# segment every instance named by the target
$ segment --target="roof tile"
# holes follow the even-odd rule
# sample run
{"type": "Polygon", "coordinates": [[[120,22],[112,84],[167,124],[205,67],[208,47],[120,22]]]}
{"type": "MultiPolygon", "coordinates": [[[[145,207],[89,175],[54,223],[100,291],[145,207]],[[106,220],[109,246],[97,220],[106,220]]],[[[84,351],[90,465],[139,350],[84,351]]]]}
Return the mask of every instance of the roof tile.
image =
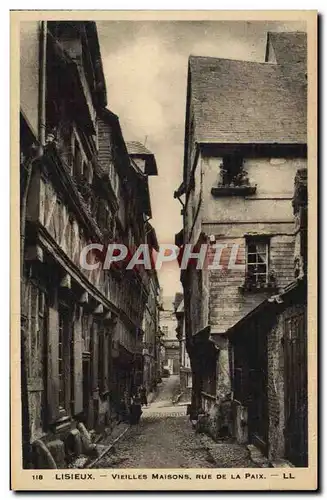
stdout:
{"type": "Polygon", "coordinates": [[[191,103],[194,115],[194,125],[195,141],[202,143],[270,143],[305,144],[307,140],[306,133],[306,89],[305,66],[302,62],[281,65],[207,57],[199,57],[191,56],[189,61],[191,84],[191,103]]]}
{"type": "Polygon", "coordinates": [[[153,153],[147,149],[144,145],[139,142],[135,141],[128,141],[130,142],[126,142],[126,144],[129,156],[130,155],[153,155],[153,153]]]}

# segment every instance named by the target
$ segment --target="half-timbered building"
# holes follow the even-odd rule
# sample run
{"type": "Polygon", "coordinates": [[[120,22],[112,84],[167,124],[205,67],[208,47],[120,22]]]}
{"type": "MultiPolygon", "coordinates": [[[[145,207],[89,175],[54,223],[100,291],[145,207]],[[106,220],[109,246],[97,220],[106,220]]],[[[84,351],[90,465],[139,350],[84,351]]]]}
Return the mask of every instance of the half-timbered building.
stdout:
{"type": "Polygon", "coordinates": [[[88,267],[81,262],[81,252],[90,243],[102,245],[105,250],[110,243],[123,243],[131,250],[146,241],[146,221],[152,216],[147,176],[156,172],[154,156],[150,153],[151,169],[144,171],[134,162],[126,147],[117,116],[106,108],[107,98],[96,26],[94,22],[44,22],[25,29],[27,40],[33,34],[35,42],[33,49],[26,53],[21,46],[22,86],[24,88],[24,71],[28,77],[25,83],[37,82],[39,108],[36,119],[23,91],[21,111],[22,283],[22,377],[24,453],[26,466],[51,467],[52,459],[57,467],[65,467],[74,454],[88,451],[80,437],[87,429],[98,432],[112,425],[119,411],[120,400],[130,394],[134,387],[142,383],[143,371],[142,345],[143,335],[143,316],[148,299],[150,278],[145,269],[103,268],[103,252],[88,254],[88,267]]]}

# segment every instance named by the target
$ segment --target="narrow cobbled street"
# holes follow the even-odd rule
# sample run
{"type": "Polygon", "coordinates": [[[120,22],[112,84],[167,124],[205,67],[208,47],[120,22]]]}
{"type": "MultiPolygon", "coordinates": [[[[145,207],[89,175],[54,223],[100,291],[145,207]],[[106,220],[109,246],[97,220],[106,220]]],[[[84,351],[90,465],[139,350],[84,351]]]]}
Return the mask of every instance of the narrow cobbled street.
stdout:
{"type": "Polygon", "coordinates": [[[173,405],[172,400],[180,381],[176,375],[163,380],[156,398],[147,408],[143,408],[143,413],[139,424],[129,428],[125,434],[110,453],[97,463],[96,468],[206,468],[229,467],[255,467],[249,457],[249,452],[245,447],[232,443],[216,443],[206,436],[195,432],[192,427],[186,412],[186,405],[173,405]]]}

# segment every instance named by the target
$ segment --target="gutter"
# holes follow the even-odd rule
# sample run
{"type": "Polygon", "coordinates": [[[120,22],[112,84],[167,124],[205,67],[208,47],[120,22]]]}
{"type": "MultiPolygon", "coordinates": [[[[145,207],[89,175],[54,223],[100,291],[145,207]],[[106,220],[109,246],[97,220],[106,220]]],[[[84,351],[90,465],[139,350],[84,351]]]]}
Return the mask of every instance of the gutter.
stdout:
{"type": "MultiPolygon", "coordinates": [[[[34,163],[43,156],[45,141],[46,113],[45,107],[46,91],[46,64],[47,22],[42,20],[40,28],[40,55],[39,92],[39,108],[38,141],[36,154],[27,160],[27,173],[25,189],[21,201],[20,226],[20,302],[21,314],[24,301],[24,263],[25,247],[26,225],[27,204],[34,163]]],[[[31,449],[30,447],[31,433],[30,426],[28,396],[26,364],[27,355],[25,344],[25,330],[21,329],[20,337],[21,337],[21,379],[23,432],[22,440],[23,448],[23,461],[25,466],[29,467],[29,463],[31,449]]]]}
{"type": "Polygon", "coordinates": [[[45,144],[46,122],[46,74],[47,40],[47,21],[41,21],[40,42],[40,71],[39,92],[40,90],[39,99],[39,142],[42,149],[45,144]]]}

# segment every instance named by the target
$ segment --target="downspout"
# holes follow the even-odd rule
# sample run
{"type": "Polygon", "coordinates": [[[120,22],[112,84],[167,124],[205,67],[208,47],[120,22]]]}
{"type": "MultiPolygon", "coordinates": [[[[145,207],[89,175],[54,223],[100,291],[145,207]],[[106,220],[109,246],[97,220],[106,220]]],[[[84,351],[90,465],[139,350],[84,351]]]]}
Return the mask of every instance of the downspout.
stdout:
{"type": "Polygon", "coordinates": [[[42,149],[41,151],[43,154],[43,149],[45,145],[46,121],[46,77],[47,45],[47,21],[41,21],[41,34],[40,47],[40,86],[39,109],[39,141],[42,149]]]}
{"type": "MultiPolygon", "coordinates": [[[[24,304],[24,262],[25,248],[26,226],[27,204],[31,182],[34,163],[42,156],[45,143],[45,121],[46,115],[45,104],[46,82],[46,53],[47,31],[47,22],[42,20],[40,28],[40,45],[39,56],[40,60],[39,83],[39,115],[38,142],[36,154],[32,156],[27,160],[25,168],[27,169],[25,188],[21,199],[20,222],[20,276],[21,284],[20,291],[21,317],[24,304]]],[[[24,468],[29,468],[32,466],[31,461],[31,437],[29,411],[28,390],[28,378],[26,362],[27,358],[25,348],[25,324],[23,329],[21,325],[21,379],[22,401],[22,416],[23,460],[24,468]]]]}
{"type": "Polygon", "coordinates": [[[21,225],[20,229],[21,237],[21,247],[20,245],[21,252],[20,256],[21,266],[21,277],[23,269],[24,260],[26,217],[27,207],[27,202],[31,180],[33,167],[35,161],[42,157],[45,144],[46,112],[45,100],[46,88],[46,53],[47,31],[47,21],[41,21],[40,38],[40,63],[39,86],[39,115],[38,138],[38,146],[36,156],[32,157],[27,160],[27,164],[25,168],[27,169],[27,176],[25,188],[21,202],[21,225]]]}

